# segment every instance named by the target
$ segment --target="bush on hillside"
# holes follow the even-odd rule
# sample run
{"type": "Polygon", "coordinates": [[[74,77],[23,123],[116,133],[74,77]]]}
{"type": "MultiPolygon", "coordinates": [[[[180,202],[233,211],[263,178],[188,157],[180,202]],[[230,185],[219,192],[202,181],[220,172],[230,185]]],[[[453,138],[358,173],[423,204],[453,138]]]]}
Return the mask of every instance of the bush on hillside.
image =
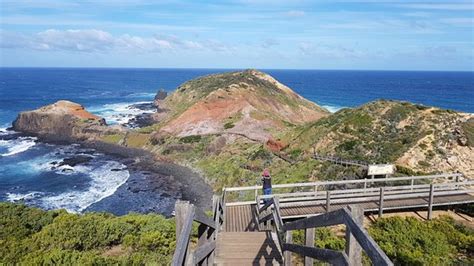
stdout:
{"type": "Polygon", "coordinates": [[[460,225],[457,225],[452,218],[445,217],[428,221],[421,221],[411,217],[403,218],[397,217],[379,219],[373,224],[369,230],[370,234],[385,252],[396,264],[407,265],[443,265],[455,263],[460,260],[460,254],[465,254],[469,257],[474,251],[474,231],[460,225]]]}
{"type": "Polygon", "coordinates": [[[159,215],[149,214],[150,215],[131,214],[119,217],[103,213],[90,213],[82,215],[68,213],[64,211],[46,211],[21,205],[0,202],[0,264],[12,265],[17,263],[27,265],[50,264],[78,265],[107,264],[146,264],[160,262],[169,263],[175,247],[175,228],[174,221],[159,215]],[[104,252],[113,247],[123,250],[117,256],[105,256],[104,252]]]}

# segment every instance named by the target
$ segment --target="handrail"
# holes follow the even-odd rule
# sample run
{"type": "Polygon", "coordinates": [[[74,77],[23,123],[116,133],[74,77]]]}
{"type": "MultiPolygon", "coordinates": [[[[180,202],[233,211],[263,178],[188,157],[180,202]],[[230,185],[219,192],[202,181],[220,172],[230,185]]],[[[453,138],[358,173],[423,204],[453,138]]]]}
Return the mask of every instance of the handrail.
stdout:
{"type": "Polygon", "coordinates": [[[176,227],[177,237],[176,247],[171,265],[175,266],[190,265],[213,265],[214,255],[217,239],[217,233],[220,229],[224,221],[224,214],[225,204],[221,202],[222,198],[215,196],[213,198],[213,217],[209,218],[203,211],[188,202],[178,201],[175,204],[176,227]],[[198,233],[198,244],[195,250],[191,252],[189,242],[191,237],[192,225],[193,221],[199,222],[198,233]]]}
{"type": "Polygon", "coordinates": [[[364,161],[355,160],[345,159],[339,157],[333,156],[327,156],[319,155],[315,153],[313,153],[313,158],[316,159],[328,161],[331,161],[337,163],[350,165],[354,165],[364,167],[368,167],[369,163],[368,163],[364,161]]]}
{"type": "MultiPolygon", "coordinates": [[[[457,173],[453,173],[451,174],[441,174],[435,175],[417,176],[395,177],[387,178],[367,179],[347,180],[327,181],[323,181],[300,183],[276,184],[272,186],[273,189],[282,188],[307,187],[321,186],[340,185],[348,185],[355,184],[372,183],[370,184],[379,183],[390,182],[407,181],[416,180],[431,179],[457,177],[461,177],[464,175],[457,173]]],[[[257,185],[253,186],[235,187],[225,188],[225,192],[250,191],[250,190],[261,189],[261,186],[257,185]]]]}
{"type": "MultiPolygon", "coordinates": [[[[361,248],[364,250],[374,265],[393,265],[389,258],[371,237],[363,227],[363,212],[358,206],[350,206],[320,215],[306,218],[284,224],[281,217],[278,197],[273,197],[269,204],[265,204],[264,208],[256,208],[259,210],[267,210],[272,204],[271,214],[258,212],[258,224],[271,219],[275,222],[275,229],[281,249],[285,253],[285,264],[289,265],[291,259],[288,252],[296,253],[304,256],[308,258],[312,258],[339,265],[345,265],[360,264],[361,256],[361,248]],[[346,250],[343,252],[327,249],[315,248],[313,243],[308,246],[291,243],[291,231],[303,229],[307,230],[319,227],[331,226],[339,224],[346,224],[346,250]],[[354,244],[356,240],[358,245],[354,244]],[[286,235],[286,239],[282,236],[286,235]],[[261,214],[264,214],[263,218],[261,214]]],[[[314,234],[313,230],[305,232],[314,234]]]]}
{"type": "Polygon", "coordinates": [[[172,265],[185,265],[185,263],[187,252],[186,252],[188,248],[189,244],[190,236],[192,229],[192,225],[194,214],[194,206],[192,206],[186,210],[186,215],[184,219],[184,223],[179,236],[177,240],[176,247],[176,249],[173,256],[172,265]]]}

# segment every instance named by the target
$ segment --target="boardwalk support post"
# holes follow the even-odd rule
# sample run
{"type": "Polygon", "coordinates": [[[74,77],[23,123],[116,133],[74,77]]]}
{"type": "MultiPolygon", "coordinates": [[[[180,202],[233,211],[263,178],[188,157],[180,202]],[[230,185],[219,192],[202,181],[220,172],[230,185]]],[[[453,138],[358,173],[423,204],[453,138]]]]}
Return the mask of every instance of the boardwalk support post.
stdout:
{"type": "Polygon", "coordinates": [[[329,189],[326,193],[326,212],[329,212],[330,210],[330,193],[329,189]]]}
{"type": "Polygon", "coordinates": [[[430,184],[429,200],[428,209],[428,220],[431,220],[432,218],[432,209],[433,205],[434,191],[434,184],[430,184]]]}
{"type": "MultiPolygon", "coordinates": [[[[284,265],[286,266],[290,266],[292,265],[291,260],[291,252],[289,251],[284,251],[284,265]]],[[[286,243],[291,244],[293,243],[292,235],[292,231],[286,231],[286,243]]]]}
{"type": "MultiPolygon", "coordinates": [[[[314,247],[315,233],[315,228],[308,228],[306,229],[305,230],[305,246],[308,247],[314,247]]],[[[312,266],[313,264],[313,258],[306,256],[305,257],[305,266],[312,266]]]]}
{"type": "MultiPolygon", "coordinates": [[[[348,259],[348,264],[352,266],[353,265],[362,265],[362,249],[354,235],[352,233],[350,227],[346,226],[346,233],[345,237],[346,243],[345,251],[347,255],[348,259]]],[[[363,210],[359,207],[354,205],[349,205],[348,208],[350,212],[353,217],[356,224],[362,227],[363,225],[364,214],[363,210]]]]}
{"type": "Polygon", "coordinates": [[[384,189],[386,188],[382,187],[380,189],[379,207],[379,215],[378,213],[379,218],[381,218],[383,214],[384,202],[384,189]]]}

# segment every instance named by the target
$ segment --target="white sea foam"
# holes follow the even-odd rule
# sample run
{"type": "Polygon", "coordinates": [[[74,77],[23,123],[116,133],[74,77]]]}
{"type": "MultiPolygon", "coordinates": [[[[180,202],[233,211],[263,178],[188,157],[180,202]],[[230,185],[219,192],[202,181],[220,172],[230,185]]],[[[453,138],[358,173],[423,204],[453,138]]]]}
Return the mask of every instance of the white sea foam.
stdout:
{"type": "Polygon", "coordinates": [[[39,192],[30,192],[28,193],[23,194],[19,193],[8,193],[6,194],[7,198],[7,201],[12,202],[16,202],[21,200],[25,200],[25,201],[40,197],[40,196],[44,194],[45,193],[39,192]]]}
{"type": "Polygon", "coordinates": [[[344,108],[347,108],[343,106],[333,105],[323,105],[321,106],[329,111],[329,112],[334,113],[344,108]]]}
{"type": "Polygon", "coordinates": [[[155,97],[156,93],[151,93],[142,92],[138,93],[133,93],[126,96],[126,97],[131,98],[146,98],[153,99],[155,97]]]}
{"type": "Polygon", "coordinates": [[[41,200],[44,206],[49,209],[58,209],[62,208],[75,213],[81,212],[91,205],[111,195],[122,185],[126,182],[130,175],[127,170],[117,171],[111,171],[111,169],[117,168],[122,169],[126,166],[116,161],[108,161],[94,168],[81,166],[82,167],[73,167],[74,171],[87,172],[92,179],[89,188],[85,191],[70,191],[54,196],[43,197],[41,200]]]}
{"type": "Polygon", "coordinates": [[[36,142],[37,138],[33,137],[20,137],[16,139],[6,140],[0,140],[0,152],[1,150],[0,156],[5,156],[3,157],[9,156],[23,152],[27,150],[36,145],[36,142]]]}
{"type": "Polygon", "coordinates": [[[88,108],[89,111],[95,114],[104,118],[108,124],[125,124],[129,122],[133,118],[138,115],[148,113],[154,113],[154,110],[143,110],[133,107],[133,105],[138,104],[145,104],[151,102],[134,102],[130,103],[122,103],[106,104],[102,106],[88,108]]]}

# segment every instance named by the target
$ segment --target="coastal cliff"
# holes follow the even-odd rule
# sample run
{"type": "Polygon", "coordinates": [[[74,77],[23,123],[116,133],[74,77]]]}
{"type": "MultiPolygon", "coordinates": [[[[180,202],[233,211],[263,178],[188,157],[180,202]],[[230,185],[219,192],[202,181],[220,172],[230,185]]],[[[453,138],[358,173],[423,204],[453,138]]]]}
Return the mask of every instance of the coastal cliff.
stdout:
{"type": "Polygon", "coordinates": [[[113,129],[107,126],[105,120],[86,111],[84,107],[79,104],[68,101],[62,100],[50,105],[42,107],[36,110],[21,112],[13,123],[13,130],[36,136],[49,141],[64,141],[68,142],[88,139],[93,138],[111,131],[113,129]]]}
{"type": "Polygon", "coordinates": [[[147,152],[157,161],[175,162],[192,168],[202,173],[208,183],[215,189],[225,186],[254,184],[255,178],[264,167],[270,167],[275,181],[281,183],[310,181],[326,179],[359,178],[365,176],[361,169],[334,165],[311,159],[312,152],[365,161],[369,163],[392,163],[396,165],[399,175],[406,175],[449,172],[460,172],[470,176],[474,176],[474,134],[474,115],[404,102],[381,100],[368,103],[356,108],[347,108],[333,114],[300,96],[267,74],[256,70],[247,70],[205,76],[183,83],[170,96],[160,91],[155,98],[156,111],[153,125],[137,129],[127,129],[119,126],[111,127],[106,125],[104,120],[89,113],[80,105],[64,101],[32,111],[21,113],[13,124],[15,130],[52,140],[83,141],[99,141],[115,147],[135,148],[147,152]]]}

